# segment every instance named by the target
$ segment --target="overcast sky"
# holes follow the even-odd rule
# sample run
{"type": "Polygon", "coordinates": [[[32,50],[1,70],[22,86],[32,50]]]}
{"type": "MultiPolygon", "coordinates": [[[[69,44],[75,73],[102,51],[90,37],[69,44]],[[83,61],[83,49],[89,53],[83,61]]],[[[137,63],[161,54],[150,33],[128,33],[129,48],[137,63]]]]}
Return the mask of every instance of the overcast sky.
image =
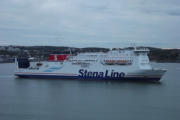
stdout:
{"type": "Polygon", "coordinates": [[[141,45],[168,48],[180,48],[180,0],[0,0],[0,45],[46,45],[63,46],[86,47],[90,46],[101,47],[124,47],[129,46],[134,42],[137,46],[141,45]]]}

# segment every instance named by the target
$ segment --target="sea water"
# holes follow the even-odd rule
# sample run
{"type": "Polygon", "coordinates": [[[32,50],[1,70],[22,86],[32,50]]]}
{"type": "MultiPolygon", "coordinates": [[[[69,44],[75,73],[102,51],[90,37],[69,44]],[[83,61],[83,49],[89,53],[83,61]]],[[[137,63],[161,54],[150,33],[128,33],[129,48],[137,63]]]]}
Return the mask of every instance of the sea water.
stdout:
{"type": "Polygon", "coordinates": [[[0,120],[180,120],[180,81],[179,77],[180,73],[180,64],[176,63],[152,63],[153,66],[157,68],[163,68],[168,70],[159,83],[128,82],[116,81],[108,81],[64,80],[40,79],[30,79],[16,78],[13,74],[15,68],[15,64],[0,64],[0,120]]]}

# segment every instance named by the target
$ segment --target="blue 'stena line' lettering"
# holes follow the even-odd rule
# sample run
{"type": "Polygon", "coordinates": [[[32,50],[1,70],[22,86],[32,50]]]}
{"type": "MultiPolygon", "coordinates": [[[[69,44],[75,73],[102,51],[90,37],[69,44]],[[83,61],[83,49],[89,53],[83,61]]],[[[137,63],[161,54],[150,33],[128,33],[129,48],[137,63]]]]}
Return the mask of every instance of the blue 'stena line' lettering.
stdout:
{"type": "Polygon", "coordinates": [[[105,72],[91,71],[86,70],[82,69],[80,69],[79,72],[79,76],[82,77],[90,77],[101,78],[106,77],[117,78],[121,78],[125,76],[125,73],[121,72],[116,72],[113,70],[112,69],[110,73],[107,69],[105,72]]]}

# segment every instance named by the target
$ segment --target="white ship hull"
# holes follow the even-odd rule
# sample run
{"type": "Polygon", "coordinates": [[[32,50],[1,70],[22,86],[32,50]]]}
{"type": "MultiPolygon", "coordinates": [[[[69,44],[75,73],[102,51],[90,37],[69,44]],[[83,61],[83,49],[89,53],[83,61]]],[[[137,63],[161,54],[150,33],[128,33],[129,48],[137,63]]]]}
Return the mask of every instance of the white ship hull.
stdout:
{"type": "Polygon", "coordinates": [[[68,79],[81,79],[85,80],[87,79],[108,80],[132,80],[153,81],[159,81],[163,75],[166,71],[167,70],[159,69],[154,69],[150,66],[148,57],[147,56],[146,51],[138,50],[140,51],[129,51],[121,53],[120,51],[116,51],[113,53],[110,52],[105,54],[101,53],[95,53],[81,54],[78,56],[70,56],[67,60],[61,61],[53,61],[37,63],[35,62],[31,62],[29,66],[25,68],[22,68],[18,65],[21,63],[17,63],[17,69],[15,73],[15,76],[28,78],[43,78],[68,79]],[[123,59],[124,60],[119,60],[119,59],[123,59]],[[108,62],[106,65],[106,61],[108,62]],[[120,65],[118,62],[120,61],[120,65]],[[119,56],[121,57],[116,57],[119,56]]]}
{"type": "Polygon", "coordinates": [[[133,69],[133,66],[129,65],[130,66],[122,66],[121,68],[112,66],[98,66],[98,70],[96,67],[96,65],[92,66],[89,68],[85,68],[77,66],[71,66],[70,63],[65,63],[62,65],[58,65],[58,63],[48,62],[48,64],[52,67],[46,67],[48,68],[43,67],[40,69],[20,69],[15,72],[15,75],[20,77],[29,78],[45,78],[52,79],[50,78],[61,79],[88,79],[107,80],[133,80],[152,81],[159,81],[163,75],[166,71],[167,70],[157,69],[146,69],[148,70],[142,69],[144,70],[138,69],[133,69]]]}

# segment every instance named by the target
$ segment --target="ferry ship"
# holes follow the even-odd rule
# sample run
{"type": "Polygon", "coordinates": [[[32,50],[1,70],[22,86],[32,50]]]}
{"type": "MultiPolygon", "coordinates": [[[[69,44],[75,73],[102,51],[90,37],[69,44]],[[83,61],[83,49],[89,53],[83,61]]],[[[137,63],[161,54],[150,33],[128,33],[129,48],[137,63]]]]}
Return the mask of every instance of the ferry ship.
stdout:
{"type": "Polygon", "coordinates": [[[141,49],[134,48],[133,50],[112,50],[105,53],[103,52],[95,52],[79,53],[75,55],[73,54],[51,54],[49,57],[48,61],[36,62],[30,62],[30,59],[24,58],[20,58],[16,59],[16,64],[17,68],[14,74],[16,76],[26,78],[43,78],[53,79],[51,78],[60,79],[78,79],[87,80],[85,79],[94,80],[92,79],[101,80],[129,80],[136,81],[134,80],[143,81],[159,81],[166,71],[167,70],[163,69],[153,68],[150,64],[149,58],[148,57],[149,49],[145,48],[141,48],[141,49]]]}

